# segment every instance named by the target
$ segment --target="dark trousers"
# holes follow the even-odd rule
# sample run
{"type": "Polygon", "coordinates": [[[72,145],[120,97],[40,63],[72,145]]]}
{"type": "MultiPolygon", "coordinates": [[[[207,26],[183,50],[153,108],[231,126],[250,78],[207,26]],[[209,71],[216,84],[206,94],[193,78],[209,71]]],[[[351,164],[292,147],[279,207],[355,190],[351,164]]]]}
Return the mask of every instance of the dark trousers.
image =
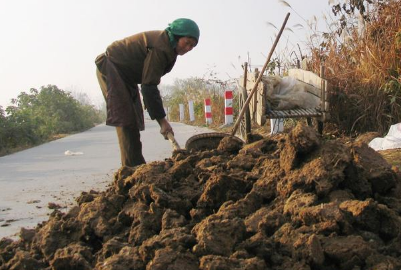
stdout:
{"type": "MultiPolygon", "coordinates": [[[[142,144],[140,140],[140,131],[138,127],[132,126],[128,126],[118,127],[117,125],[116,129],[119,143],[121,158],[121,162],[122,166],[134,167],[134,166],[146,163],[142,153],[142,144]]],[[[107,92],[107,85],[106,81],[107,79],[97,68],[96,74],[103,94],[106,100],[107,92]]]]}
{"type": "Polygon", "coordinates": [[[138,128],[132,127],[116,127],[120,149],[122,166],[127,166],[131,167],[142,164],[146,163],[144,158],[142,154],[142,144],[140,140],[140,133],[138,128]]]}

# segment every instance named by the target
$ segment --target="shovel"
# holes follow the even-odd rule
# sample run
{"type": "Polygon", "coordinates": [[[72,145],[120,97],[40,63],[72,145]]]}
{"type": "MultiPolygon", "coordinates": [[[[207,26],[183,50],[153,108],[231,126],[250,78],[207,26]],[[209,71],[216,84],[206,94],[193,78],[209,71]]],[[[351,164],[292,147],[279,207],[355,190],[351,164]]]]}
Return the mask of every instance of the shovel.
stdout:
{"type": "Polygon", "coordinates": [[[250,102],[255,92],[270,61],[272,55],[277,45],[283,31],[290,15],[288,12],[280,30],[271,49],[266,61],[256,81],[254,86],[246,100],[241,110],[232,130],[231,134],[217,133],[218,132],[210,133],[206,133],[192,136],[186,143],[185,149],[189,150],[193,149],[198,150],[207,150],[216,149],[220,142],[224,137],[231,136],[239,140],[241,139],[234,137],[237,131],[242,118],[245,112],[248,108],[250,102]]]}
{"type": "Polygon", "coordinates": [[[174,151],[176,151],[181,150],[181,148],[177,141],[176,140],[173,134],[169,132],[167,134],[168,141],[169,140],[173,147],[174,151]]]}
{"type": "MultiPolygon", "coordinates": [[[[213,133],[204,133],[192,136],[187,141],[184,149],[182,149],[176,140],[172,133],[167,133],[167,137],[171,144],[173,148],[174,152],[182,153],[188,150],[198,150],[196,151],[206,150],[217,149],[220,142],[223,138],[229,136],[227,134],[215,132],[213,133]]],[[[237,141],[242,143],[242,140],[236,137],[232,138],[237,141]]]]}

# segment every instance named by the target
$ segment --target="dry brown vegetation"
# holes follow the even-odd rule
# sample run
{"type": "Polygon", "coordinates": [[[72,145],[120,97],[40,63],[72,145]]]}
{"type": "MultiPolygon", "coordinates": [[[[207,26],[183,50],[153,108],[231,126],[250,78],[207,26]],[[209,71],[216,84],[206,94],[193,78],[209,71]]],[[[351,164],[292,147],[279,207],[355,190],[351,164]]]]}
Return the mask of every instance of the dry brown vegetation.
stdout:
{"type": "Polygon", "coordinates": [[[401,0],[390,0],[374,5],[370,5],[371,10],[366,15],[364,34],[358,33],[358,27],[352,24],[356,16],[352,14],[344,14],[344,30],[349,34],[341,40],[338,35],[340,28],[335,29],[332,33],[326,33],[325,40],[320,47],[312,48],[312,70],[317,71],[322,63],[327,67],[326,75],[332,87],[331,109],[332,121],[339,130],[349,134],[370,131],[377,131],[382,134],[388,130],[389,126],[401,120],[401,5],[401,0]]]}

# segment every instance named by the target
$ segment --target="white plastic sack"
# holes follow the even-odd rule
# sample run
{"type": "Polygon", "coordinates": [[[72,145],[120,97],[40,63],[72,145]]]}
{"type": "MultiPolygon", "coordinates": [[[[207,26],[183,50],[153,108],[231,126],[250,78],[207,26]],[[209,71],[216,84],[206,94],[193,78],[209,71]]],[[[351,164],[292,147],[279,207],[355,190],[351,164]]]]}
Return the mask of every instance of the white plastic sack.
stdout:
{"type": "Polygon", "coordinates": [[[284,110],[300,108],[315,108],[319,107],[320,102],[319,98],[311,94],[307,93],[308,87],[313,87],[306,84],[300,82],[296,79],[292,77],[285,77],[281,78],[277,76],[266,76],[263,80],[267,87],[267,98],[271,103],[272,109],[279,110],[284,110]]]}
{"type": "Polygon", "coordinates": [[[383,150],[401,148],[401,123],[397,123],[399,124],[392,125],[389,130],[388,134],[383,138],[379,138],[379,137],[372,140],[369,144],[370,147],[377,151],[379,150],[383,150]]]}

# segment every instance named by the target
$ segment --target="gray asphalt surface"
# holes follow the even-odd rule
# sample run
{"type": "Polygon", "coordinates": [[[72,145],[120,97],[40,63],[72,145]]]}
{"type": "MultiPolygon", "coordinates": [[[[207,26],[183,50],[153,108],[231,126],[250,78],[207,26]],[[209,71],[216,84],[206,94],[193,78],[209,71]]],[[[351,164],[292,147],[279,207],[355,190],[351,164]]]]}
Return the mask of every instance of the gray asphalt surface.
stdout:
{"type": "MultiPolygon", "coordinates": [[[[54,210],[48,208],[49,203],[54,203],[62,207],[62,211],[66,211],[72,206],[76,204],[74,199],[80,195],[82,191],[88,191],[92,190],[103,191],[113,180],[113,174],[120,166],[120,155],[116,133],[113,127],[100,125],[85,132],[73,135],[20,152],[0,158],[0,238],[7,237],[16,238],[21,227],[33,228],[39,223],[48,219],[48,215],[54,210]]],[[[158,124],[154,121],[146,120],[146,130],[141,133],[144,155],[147,162],[164,159],[171,156],[172,150],[171,144],[160,135],[158,124]]],[[[194,127],[178,123],[171,123],[174,130],[177,141],[184,147],[186,140],[193,135],[212,131],[205,128],[194,127]]]]}

